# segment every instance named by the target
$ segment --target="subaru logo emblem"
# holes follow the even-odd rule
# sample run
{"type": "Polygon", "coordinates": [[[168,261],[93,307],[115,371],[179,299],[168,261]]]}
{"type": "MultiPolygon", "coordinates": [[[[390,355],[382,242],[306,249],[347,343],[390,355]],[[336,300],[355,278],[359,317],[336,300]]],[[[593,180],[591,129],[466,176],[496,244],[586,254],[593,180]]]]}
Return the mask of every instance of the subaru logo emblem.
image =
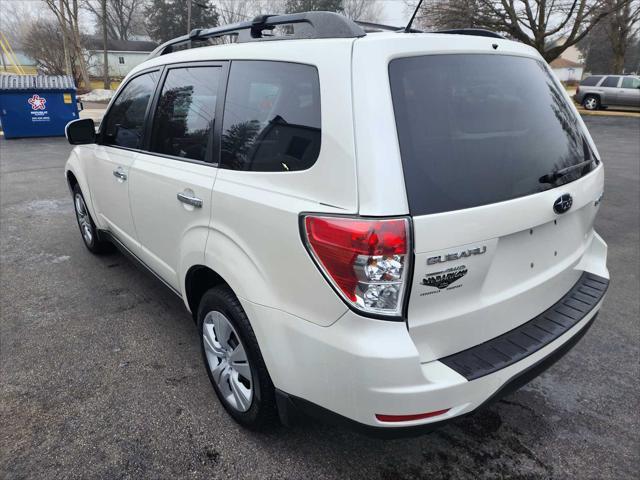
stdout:
{"type": "Polygon", "coordinates": [[[553,210],[558,214],[562,214],[568,211],[572,206],[573,200],[570,194],[563,194],[554,202],[553,206],[553,210]]]}

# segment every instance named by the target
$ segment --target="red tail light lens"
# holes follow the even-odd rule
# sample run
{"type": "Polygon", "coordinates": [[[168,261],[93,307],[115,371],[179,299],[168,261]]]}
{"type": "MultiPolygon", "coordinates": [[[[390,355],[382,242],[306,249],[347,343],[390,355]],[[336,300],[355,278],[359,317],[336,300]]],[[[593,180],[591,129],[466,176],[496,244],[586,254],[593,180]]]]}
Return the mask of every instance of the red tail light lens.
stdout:
{"type": "Polygon", "coordinates": [[[308,216],[304,218],[304,237],[310,252],[327,277],[346,301],[362,311],[379,314],[399,316],[401,312],[408,267],[409,241],[409,222],[405,218],[373,220],[357,218],[308,216]]]}

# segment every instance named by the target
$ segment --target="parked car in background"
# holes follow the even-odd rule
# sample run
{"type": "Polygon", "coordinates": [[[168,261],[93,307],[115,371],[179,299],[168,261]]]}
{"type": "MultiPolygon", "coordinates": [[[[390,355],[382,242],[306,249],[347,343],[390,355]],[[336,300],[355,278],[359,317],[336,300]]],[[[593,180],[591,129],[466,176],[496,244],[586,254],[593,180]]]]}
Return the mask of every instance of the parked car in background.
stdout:
{"type": "Polygon", "coordinates": [[[588,110],[595,110],[612,106],[640,107],[640,77],[627,75],[596,75],[587,77],[581,81],[576,91],[574,98],[576,102],[582,105],[588,110]]]}

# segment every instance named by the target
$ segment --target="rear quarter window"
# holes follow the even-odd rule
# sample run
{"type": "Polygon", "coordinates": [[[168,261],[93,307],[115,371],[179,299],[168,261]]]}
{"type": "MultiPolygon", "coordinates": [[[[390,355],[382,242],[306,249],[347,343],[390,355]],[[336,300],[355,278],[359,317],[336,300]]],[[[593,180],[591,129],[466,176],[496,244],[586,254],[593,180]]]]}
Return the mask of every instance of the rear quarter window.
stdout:
{"type": "Polygon", "coordinates": [[[299,171],[310,168],[318,158],[321,140],[321,119],[319,82],[317,69],[309,65],[270,61],[234,61],[231,66],[225,103],[221,147],[221,167],[230,169],[250,171],[279,172],[299,171]]]}

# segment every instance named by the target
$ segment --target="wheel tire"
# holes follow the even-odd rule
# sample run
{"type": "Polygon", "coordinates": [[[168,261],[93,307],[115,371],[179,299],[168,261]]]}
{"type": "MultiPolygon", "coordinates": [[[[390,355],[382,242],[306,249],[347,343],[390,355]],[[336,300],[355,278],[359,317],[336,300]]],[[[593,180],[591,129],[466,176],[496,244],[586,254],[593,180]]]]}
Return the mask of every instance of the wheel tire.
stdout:
{"type": "Polygon", "coordinates": [[[246,314],[234,293],[227,286],[218,286],[207,291],[201,299],[198,310],[198,325],[203,359],[211,383],[220,401],[229,414],[240,424],[252,430],[262,430],[276,424],[278,416],[275,398],[275,389],[269,375],[254,333],[246,314]],[[237,393],[240,380],[246,389],[248,380],[233,367],[239,363],[234,360],[232,352],[238,351],[242,346],[251,376],[249,384],[251,395],[250,402],[245,402],[244,409],[237,393]],[[227,339],[227,344],[236,345],[232,351],[229,347],[226,351],[228,363],[218,357],[220,347],[224,347],[225,341],[218,332],[218,326],[223,324],[225,320],[232,326],[227,339]],[[213,345],[218,352],[214,353],[213,345]]]}
{"type": "Polygon", "coordinates": [[[585,109],[590,110],[597,110],[601,108],[601,106],[600,101],[598,97],[594,95],[587,95],[583,100],[582,104],[585,109]]]}
{"type": "Polygon", "coordinates": [[[84,243],[88,250],[95,254],[102,254],[114,251],[114,247],[110,242],[99,239],[97,228],[86,206],[86,202],[78,184],[73,186],[73,196],[74,208],[79,229],[84,243]]]}

